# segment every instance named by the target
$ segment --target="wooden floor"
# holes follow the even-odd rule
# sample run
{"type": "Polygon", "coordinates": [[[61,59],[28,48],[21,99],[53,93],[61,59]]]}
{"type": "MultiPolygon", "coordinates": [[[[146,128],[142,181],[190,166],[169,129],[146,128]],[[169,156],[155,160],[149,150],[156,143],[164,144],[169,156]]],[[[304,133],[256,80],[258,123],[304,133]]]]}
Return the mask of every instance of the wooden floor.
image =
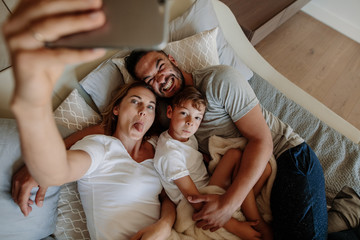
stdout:
{"type": "Polygon", "coordinates": [[[350,39],[313,18],[305,13],[300,11],[289,20],[255,46],[259,53],[273,66],[281,73],[294,83],[313,96],[356,127],[360,130],[360,44],[350,39]]]}
{"type": "MultiPolygon", "coordinates": [[[[290,80],[356,127],[360,130],[360,44],[350,39],[315,19],[305,13],[300,11],[255,46],[258,52],[276,69],[290,80]]],[[[234,13],[236,0],[222,0],[234,13]]]]}

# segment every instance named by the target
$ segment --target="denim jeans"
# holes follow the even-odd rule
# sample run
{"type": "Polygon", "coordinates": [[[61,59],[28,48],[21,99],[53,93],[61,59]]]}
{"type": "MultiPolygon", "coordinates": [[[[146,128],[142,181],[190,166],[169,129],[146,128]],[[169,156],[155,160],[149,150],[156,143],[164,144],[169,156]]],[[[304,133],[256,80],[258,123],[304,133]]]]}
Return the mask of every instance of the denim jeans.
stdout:
{"type": "Polygon", "coordinates": [[[273,216],[273,221],[272,225],[274,233],[274,240],[309,240],[313,239],[320,240],[325,240],[327,237],[327,223],[328,223],[323,170],[317,157],[310,147],[305,142],[288,150],[279,156],[277,160],[277,173],[271,193],[271,208],[273,216]]]}

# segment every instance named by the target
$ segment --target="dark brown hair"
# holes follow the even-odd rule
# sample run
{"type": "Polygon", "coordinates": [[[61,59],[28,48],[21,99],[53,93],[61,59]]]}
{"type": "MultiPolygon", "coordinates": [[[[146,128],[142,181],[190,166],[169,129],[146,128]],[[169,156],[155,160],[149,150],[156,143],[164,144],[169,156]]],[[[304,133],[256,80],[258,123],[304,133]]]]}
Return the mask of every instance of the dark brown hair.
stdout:
{"type": "MultiPolygon", "coordinates": [[[[140,60],[140,59],[148,53],[151,52],[155,51],[156,50],[151,50],[147,51],[143,50],[133,50],[129,55],[125,57],[125,66],[130,75],[136,80],[139,80],[135,73],[135,69],[136,65],[140,60]]],[[[160,50],[156,52],[159,52],[167,56],[167,55],[164,51],[160,50]]]]}

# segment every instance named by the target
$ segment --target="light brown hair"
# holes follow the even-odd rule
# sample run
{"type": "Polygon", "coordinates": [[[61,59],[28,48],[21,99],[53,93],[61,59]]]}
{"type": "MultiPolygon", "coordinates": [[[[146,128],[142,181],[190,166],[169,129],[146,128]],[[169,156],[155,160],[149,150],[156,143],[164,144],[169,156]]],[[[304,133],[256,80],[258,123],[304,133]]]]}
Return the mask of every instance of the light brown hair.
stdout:
{"type": "Polygon", "coordinates": [[[173,97],[171,104],[172,108],[177,107],[175,106],[180,106],[185,102],[189,100],[192,102],[192,106],[198,110],[200,111],[201,110],[201,106],[204,106],[206,109],[207,104],[206,97],[199,91],[194,87],[192,86],[185,86],[180,92],[173,97]]]}
{"type": "MultiPolygon", "coordinates": [[[[137,87],[142,87],[148,89],[152,92],[153,92],[155,97],[156,97],[156,95],[153,91],[151,87],[145,83],[143,82],[137,81],[135,82],[126,84],[122,86],[118,89],[113,92],[113,97],[112,99],[105,109],[102,114],[102,118],[103,118],[101,125],[104,129],[106,135],[113,135],[116,129],[118,118],[118,116],[113,113],[113,109],[120,104],[123,99],[128,93],[130,89],[137,87]]],[[[146,136],[148,136],[152,134],[153,130],[152,131],[153,125],[145,135],[146,136]]],[[[157,114],[156,113],[154,123],[156,119],[157,114]]]]}

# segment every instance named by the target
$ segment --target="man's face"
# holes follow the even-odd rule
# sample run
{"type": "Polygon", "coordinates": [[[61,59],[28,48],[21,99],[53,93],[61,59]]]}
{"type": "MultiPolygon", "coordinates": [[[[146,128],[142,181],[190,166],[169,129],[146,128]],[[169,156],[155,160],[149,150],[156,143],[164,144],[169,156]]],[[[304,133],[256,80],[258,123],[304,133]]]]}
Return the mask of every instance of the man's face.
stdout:
{"type": "Polygon", "coordinates": [[[148,53],[141,58],[135,67],[135,73],[137,78],[151,86],[154,90],[157,95],[161,97],[172,97],[184,87],[184,77],[180,69],[176,66],[176,62],[170,55],[169,57],[160,52],[153,51],[148,53]]]}

